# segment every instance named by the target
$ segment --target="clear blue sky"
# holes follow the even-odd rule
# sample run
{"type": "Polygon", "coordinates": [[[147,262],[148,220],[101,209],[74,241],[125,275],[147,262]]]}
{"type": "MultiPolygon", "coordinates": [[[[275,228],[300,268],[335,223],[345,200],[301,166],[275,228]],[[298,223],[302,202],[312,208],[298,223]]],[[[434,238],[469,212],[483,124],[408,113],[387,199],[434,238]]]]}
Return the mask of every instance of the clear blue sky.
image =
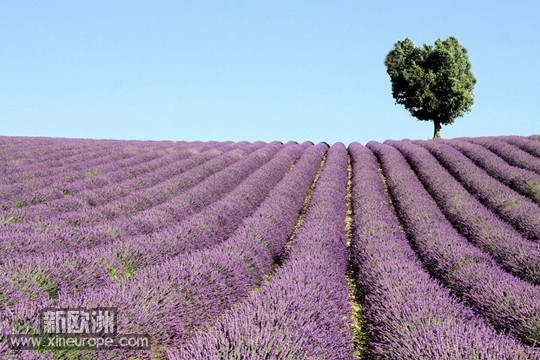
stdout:
{"type": "Polygon", "coordinates": [[[498,1],[314,1],[221,1],[145,1],[77,0],[49,1],[1,0],[0,5],[0,135],[133,139],[209,140],[282,140],[342,142],[411,138],[427,139],[432,135],[432,123],[416,121],[403,107],[394,104],[383,60],[395,42],[409,36],[416,44],[431,43],[437,38],[455,37],[468,49],[477,83],[473,111],[443,130],[443,137],[540,133],[539,107],[540,103],[540,3],[536,0],[498,1]]]}

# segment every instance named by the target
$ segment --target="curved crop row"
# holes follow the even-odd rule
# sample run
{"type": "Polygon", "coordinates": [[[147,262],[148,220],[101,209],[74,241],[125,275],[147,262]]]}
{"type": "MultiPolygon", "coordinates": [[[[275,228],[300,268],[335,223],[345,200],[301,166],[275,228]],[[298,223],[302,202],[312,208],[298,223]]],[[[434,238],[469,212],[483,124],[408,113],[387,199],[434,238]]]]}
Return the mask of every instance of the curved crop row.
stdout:
{"type": "MultiPolygon", "coordinates": [[[[62,299],[62,305],[108,305],[117,306],[123,316],[118,328],[125,332],[141,329],[152,334],[154,341],[163,344],[182,341],[192,336],[192,327],[202,324],[229,308],[262,282],[265,274],[271,271],[275,257],[283,251],[286,242],[291,233],[307,191],[314,177],[327,146],[321,144],[307,149],[297,163],[277,185],[259,207],[227,241],[215,247],[196,252],[189,255],[178,256],[158,265],[146,269],[117,285],[85,293],[80,296],[62,299]]],[[[39,306],[23,306],[18,314],[10,318],[11,322],[18,318],[24,317],[35,321],[31,313],[39,310],[39,306]]],[[[117,354],[118,358],[127,358],[127,354],[117,354]]],[[[116,358],[108,354],[104,358],[116,358]]]]}
{"type": "MultiPolygon", "coordinates": [[[[9,183],[0,185],[0,193],[3,199],[1,206],[4,209],[17,208],[23,200],[25,205],[33,205],[36,203],[43,202],[36,193],[41,189],[51,185],[56,181],[61,181],[68,182],[84,178],[84,172],[87,168],[91,168],[97,165],[109,164],[112,162],[125,160],[123,154],[116,154],[116,158],[111,158],[112,149],[102,150],[86,154],[85,160],[80,160],[72,166],[68,166],[64,165],[55,167],[41,164],[35,165],[36,169],[34,172],[29,166],[23,166],[20,177],[11,178],[9,183]]],[[[9,179],[7,174],[2,178],[9,179]]],[[[151,157],[156,155],[149,154],[151,157]]]]}
{"type": "MultiPolygon", "coordinates": [[[[427,148],[439,161],[447,170],[461,182],[463,186],[476,196],[485,204],[503,219],[511,224],[525,236],[531,240],[540,240],[540,208],[529,199],[517,193],[505,185],[493,178],[483,170],[477,167],[470,159],[454,148],[448,145],[435,142],[418,142],[427,148]]],[[[395,146],[401,149],[408,147],[406,142],[393,142],[386,142],[395,146]]]]}
{"type": "MultiPolygon", "coordinates": [[[[84,197],[84,193],[91,193],[102,190],[107,191],[109,186],[136,177],[137,172],[142,174],[155,170],[153,164],[169,165],[171,161],[188,160],[191,155],[188,150],[177,153],[178,157],[165,156],[139,157],[135,157],[132,162],[122,164],[112,161],[106,165],[113,166],[107,171],[102,167],[93,167],[89,170],[75,169],[72,173],[80,175],[85,173],[89,176],[75,177],[71,174],[58,175],[59,179],[52,181],[45,186],[31,184],[40,190],[34,191],[26,191],[25,195],[15,196],[11,194],[10,196],[20,202],[19,208],[10,209],[12,215],[19,217],[25,223],[40,221],[48,217],[58,217],[56,212],[77,211],[93,205],[84,197]]],[[[28,189],[20,189],[24,191],[28,189]]]]}
{"type": "MultiPolygon", "coordinates": [[[[107,155],[112,155],[114,149],[118,149],[118,144],[113,143],[91,142],[85,142],[76,140],[72,140],[73,145],[63,144],[58,140],[46,145],[32,141],[15,142],[8,138],[5,144],[13,144],[13,148],[4,150],[9,156],[7,163],[11,165],[6,173],[6,177],[2,179],[4,184],[17,182],[24,179],[29,175],[36,175],[45,177],[55,175],[58,169],[64,167],[73,165],[77,166],[82,161],[94,161],[107,155]],[[22,156],[18,157],[16,155],[22,152],[22,156]]],[[[125,153],[121,151],[116,151],[114,156],[124,157],[125,153]]]]}
{"type": "MultiPolygon", "coordinates": [[[[442,143],[453,146],[472,160],[475,164],[483,169],[495,178],[509,186],[524,195],[530,198],[540,205],[540,175],[532,171],[509,165],[506,161],[482,146],[461,140],[438,140],[442,143]]],[[[418,144],[423,145],[419,141],[418,144]]]]}
{"type": "Polygon", "coordinates": [[[346,208],[345,201],[347,177],[347,154],[344,145],[337,144],[330,148],[326,164],[316,186],[302,226],[290,249],[286,260],[268,283],[212,325],[208,331],[201,331],[190,341],[168,352],[169,359],[215,360],[224,358],[235,359],[352,359],[352,338],[348,321],[351,315],[348,300],[348,290],[345,276],[348,256],[344,228],[346,208]]]}
{"type": "MultiPolygon", "coordinates": [[[[257,151],[250,157],[254,150],[262,151],[258,156],[264,156],[265,152],[261,144],[254,144],[242,149],[232,150],[197,166],[192,166],[191,161],[184,164],[189,170],[150,187],[130,194],[124,198],[108,204],[96,210],[92,209],[81,213],[68,214],[63,218],[37,224],[37,228],[31,225],[17,227],[15,232],[10,232],[9,226],[3,228],[8,234],[21,233],[21,236],[30,235],[31,243],[24,242],[12,251],[16,252],[21,248],[26,248],[25,252],[29,254],[40,251],[49,252],[62,248],[66,250],[96,246],[102,243],[114,242],[126,236],[151,233],[157,225],[162,230],[177,223],[184,217],[203,207],[209,199],[227,190],[225,186],[228,182],[220,182],[221,186],[212,190],[211,185],[223,177],[232,181],[234,169],[257,157],[257,151]],[[65,226],[65,222],[76,222],[83,223],[86,218],[87,226],[65,226]],[[207,189],[201,192],[201,188],[207,189]]],[[[0,263],[9,263],[7,259],[0,259],[0,263]]]]}
{"type": "MultiPolygon", "coordinates": [[[[51,297],[51,286],[54,290],[54,297],[63,292],[78,292],[99,281],[112,281],[115,277],[114,272],[129,273],[135,270],[131,261],[141,255],[144,259],[146,255],[138,252],[132,253],[129,243],[147,243],[151,247],[158,246],[151,242],[152,238],[144,237],[137,239],[128,236],[113,243],[107,244],[93,248],[72,253],[54,253],[37,256],[33,259],[10,258],[4,262],[0,276],[0,294],[7,295],[9,302],[4,305],[9,307],[26,298],[46,298],[51,297]],[[43,286],[43,277],[50,286],[43,286]],[[120,267],[116,266],[116,262],[120,262],[120,267]],[[118,270],[111,270],[111,267],[118,270]]],[[[241,180],[270,160],[280,149],[284,149],[283,145],[272,144],[237,163],[223,172],[219,176],[200,183],[189,192],[184,194],[188,198],[198,198],[198,208],[187,203],[185,207],[186,211],[185,217],[198,212],[207,206],[221,199],[223,195],[232,190],[237,186],[242,187],[241,180]]],[[[257,191],[257,185],[252,182],[248,182],[249,191],[257,191]]],[[[156,249],[151,254],[157,253],[163,256],[168,255],[156,249]]],[[[168,241],[163,241],[161,245],[166,245],[168,241]]],[[[169,240],[176,240],[173,235],[169,240]]],[[[242,202],[242,198],[236,201],[242,202]]]]}
{"type": "MultiPolygon", "coordinates": [[[[154,149],[137,148],[128,152],[122,157],[122,148],[111,150],[109,154],[105,154],[99,163],[91,163],[85,160],[73,165],[60,168],[49,178],[42,175],[31,175],[27,173],[29,177],[12,185],[10,189],[0,190],[0,194],[4,198],[2,207],[18,218],[31,220],[33,213],[40,214],[45,220],[47,209],[51,216],[58,211],[82,209],[96,205],[87,196],[104,189],[108,189],[111,185],[131,178],[146,171],[150,171],[157,166],[192,157],[193,154],[199,153],[199,149],[190,147],[178,148],[163,147],[154,149]],[[166,157],[175,156],[167,162],[166,157]]],[[[204,149],[214,150],[212,146],[207,145],[198,147],[204,149]]],[[[86,157],[93,157],[92,152],[86,157]]]]}
{"type": "Polygon", "coordinates": [[[540,142],[536,141],[533,139],[520,136],[501,136],[496,139],[501,139],[535,156],[540,158],[540,142]]]}
{"type": "MultiPolygon", "coordinates": [[[[467,191],[463,186],[448,173],[426,149],[409,142],[389,142],[387,143],[398,149],[406,158],[429,193],[437,203],[442,211],[457,230],[483,251],[494,257],[504,268],[523,279],[540,286],[540,244],[531,242],[525,239],[510,226],[496,216],[471,195],[467,191]]],[[[436,144],[435,151],[449,151],[441,144],[436,144]]]]}
{"type": "Polygon", "coordinates": [[[463,139],[471,142],[482,145],[501,157],[510,164],[519,167],[540,173],[540,159],[515,146],[503,141],[498,141],[494,138],[486,137],[478,137],[474,138],[465,138],[463,139]]]}
{"type": "Polygon", "coordinates": [[[367,146],[376,153],[380,161],[386,177],[391,195],[408,234],[424,264],[428,267],[431,273],[439,278],[455,293],[499,330],[511,333],[530,344],[538,344],[540,340],[540,288],[532,285],[509,274],[503,270],[488,256],[472,245],[455,230],[441,212],[437,205],[414,175],[406,161],[396,149],[390,146],[371,142],[367,146]]]}
{"type": "Polygon", "coordinates": [[[352,198],[355,228],[352,244],[352,262],[357,271],[356,280],[363,299],[363,313],[369,336],[368,346],[369,358],[388,359],[529,359],[540,354],[519,344],[513,339],[499,334],[469,309],[459,302],[443,287],[428,274],[410,246],[394,214],[378,170],[376,158],[370,150],[360,144],[354,143],[349,146],[353,169],[352,198]]]}
{"type": "MultiPolygon", "coordinates": [[[[88,141],[80,139],[56,139],[17,137],[0,136],[0,160],[2,160],[2,165],[6,170],[6,175],[19,173],[21,168],[33,164],[39,164],[48,161],[56,155],[68,159],[80,149],[87,149],[89,146],[88,141]]],[[[0,183],[4,183],[7,178],[1,178],[0,183]]]]}
{"type": "Polygon", "coordinates": [[[96,177],[60,186],[65,195],[61,198],[28,208],[19,209],[10,213],[11,215],[19,218],[21,223],[25,225],[35,225],[32,223],[51,222],[57,220],[62,217],[66,217],[70,213],[88,211],[95,213],[111,211],[106,206],[110,208],[112,203],[116,204],[128,195],[134,196],[141,195],[150,188],[166,181],[172,181],[174,177],[181,176],[185,172],[214,158],[228,152],[233,152],[237,149],[242,149],[242,147],[231,147],[221,151],[217,149],[209,149],[198,154],[186,158],[184,153],[174,157],[167,156],[126,168],[117,169],[113,172],[103,173],[96,177]],[[89,180],[99,179],[100,185],[96,187],[90,186],[89,180]]]}
{"type": "Polygon", "coordinates": [[[172,148],[180,148],[193,149],[217,146],[221,144],[226,144],[232,142],[203,142],[197,141],[193,142],[147,141],[103,140],[63,139],[52,139],[48,142],[41,142],[36,138],[24,139],[18,142],[11,138],[2,143],[11,145],[3,150],[7,155],[6,163],[10,165],[6,177],[1,179],[0,183],[6,183],[5,180],[23,180],[29,176],[45,177],[57,174],[61,170],[79,166],[87,161],[94,161],[104,153],[112,159],[122,159],[137,155],[149,154],[172,148]]]}
{"type": "MultiPolygon", "coordinates": [[[[55,188],[56,184],[62,184],[67,185],[74,182],[84,180],[90,180],[93,175],[115,170],[121,167],[135,165],[142,162],[153,160],[159,156],[159,148],[152,151],[144,151],[144,149],[139,149],[135,152],[112,148],[100,151],[82,152],[83,159],[72,165],[66,165],[61,158],[57,160],[60,165],[56,166],[52,164],[46,167],[40,164],[38,173],[33,173],[27,169],[23,169],[24,178],[12,185],[4,186],[0,187],[0,191],[11,199],[24,202],[24,204],[29,206],[44,202],[51,198],[59,198],[62,194],[55,188]]],[[[9,203],[2,206],[9,206],[9,203]]]]}
{"type": "Polygon", "coordinates": [[[75,191],[80,199],[87,205],[97,209],[112,201],[118,200],[130,194],[158,184],[159,183],[167,180],[173,176],[178,175],[213,158],[233,150],[243,148],[242,144],[238,144],[241,146],[228,145],[221,147],[215,147],[195,152],[186,158],[177,153],[167,155],[148,163],[142,164],[140,166],[123,169],[113,173],[104,174],[100,177],[101,183],[99,187],[89,188],[83,190],[79,192],[75,191]]]}

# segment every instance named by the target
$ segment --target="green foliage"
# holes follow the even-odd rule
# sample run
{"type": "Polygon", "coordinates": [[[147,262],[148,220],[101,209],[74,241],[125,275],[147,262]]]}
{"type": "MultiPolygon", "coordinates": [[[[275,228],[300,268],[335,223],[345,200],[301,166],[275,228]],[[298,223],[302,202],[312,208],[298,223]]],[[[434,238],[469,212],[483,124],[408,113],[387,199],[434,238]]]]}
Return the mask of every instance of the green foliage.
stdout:
{"type": "Polygon", "coordinates": [[[113,228],[108,228],[107,230],[107,234],[112,238],[118,238],[119,236],[119,234],[117,230],[113,228]]]}
{"type": "Polygon", "coordinates": [[[52,356],[56,360],[92,360],[92,354],[91,350],[87,349],[80,349],[76,348],[70,349],[57,349],[47,346],[48,342],[49,334],[42,334],[41,337],[41,341],[43,345],[35,350],[34,351],[39,354],[44,354],[52,356]]]}
{"type": "Polygon", "coordinates": [[[529,195],[536,203],[540,205],[540,182],[536,181],[530,181],[526,183],[526,190],[529,195]]]}
{"type": "Polygon", "coordinates": [[[47,293],[50,299],[54,299],[58,298],[58,285],[52,280],[50,278],[42,269],[37,269],[32,275],[33,281],[47,293]]]}
{"type": "Polygon", "coordinates": [[[96,169],[98,170],[89,170],[85,172],[85,177],[90,178],[100,176],[102,174],[100,170],[96,169]]]}
{"type": "Polygon", "coordinates": [[[118,260],[121,266],[117,268],[111,265],[107,266],[108,273],[111,280],[115,282],[119,282],[123,280],[131,277],[137,273],[137,269],[131,260],[127,259],[122,259],[122,258],[118,260]]]}
{"type": "Polygon", "coordinates": [[[473,90],[476,80],[471,71],[471,65],[465,48],[454,37],[450,37],[445,40],[437,39],[434,46],[426,45],[416,47],[409,38],[396,42],[393,49],[386,56],[385,63],[392,85],[392,93],[396,103],[401,104],[418,120],[433,121],[435,125],[435,137],[437,137],[440,126],[452,124],[455,118],[462,116],[470,110],[474,101],[473,90]]]}
{"type": "Polygon", "coordinates": [[[116,282],[120,282],[122,279],[122,277],[119,272],[117,268],[110,266],[107,267],[109,277],[110,277],[112,281],[116,282]]]}
{"type": "Polygon", "coordinates": [[[0,224],[3,223],[8,223],[13,224],[22,223],[22,218],[16,215],[9,215],[2,219],[0,219],[0,224]]]}
{"type": "Polygon", "coordinates": [[[24,201],[20,200],[16,200],[13,202],[13,206],[17,208],[24,208],[26,205],[24,201]]]}

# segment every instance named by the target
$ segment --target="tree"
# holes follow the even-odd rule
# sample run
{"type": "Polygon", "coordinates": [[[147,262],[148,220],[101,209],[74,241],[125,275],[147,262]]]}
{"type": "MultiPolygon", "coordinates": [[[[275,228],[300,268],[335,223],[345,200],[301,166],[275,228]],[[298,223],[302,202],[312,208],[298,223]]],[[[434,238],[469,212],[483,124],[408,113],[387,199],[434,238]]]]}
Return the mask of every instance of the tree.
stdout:
{"type": "Polygon", "coordinates": [[[392,85],[392,93],[396,103],[401,104],[418,120],[433,121],[434,125],[434,138],[440,138],[441,126],[452,124],[456,118],[462,116],[470,110],[474,101],[473,90],[476,80],[471,71],[471,65],[465,48],[454,37],[450,37],[445,40],[437,39],[434,46],[426,45],[417,48],[409,38],[395,43],[394,47],[386,56],[385,63],[392,85]]]}

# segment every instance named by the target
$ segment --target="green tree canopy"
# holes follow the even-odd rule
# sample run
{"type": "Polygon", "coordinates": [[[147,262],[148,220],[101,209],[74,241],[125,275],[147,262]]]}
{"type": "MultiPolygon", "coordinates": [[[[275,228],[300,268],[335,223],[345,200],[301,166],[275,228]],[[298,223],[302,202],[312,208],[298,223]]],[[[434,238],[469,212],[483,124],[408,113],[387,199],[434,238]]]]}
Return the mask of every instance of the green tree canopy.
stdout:
{"type": "Polygon", "coordinates": [[[471,109],[474,99],[473,90],[476,80],[471,71],[471,65],[465,48],[454,37],[450,37],[445,40],[437,39],[434,45],[424,45],[417,48],[409,38],[396,42],[393,49],[386,56],[385,63],[392,85],[392,94],[398,104],[402,104],[417,120],[434,121],[434,138],[440,137],[441,125],[448,125],[453,123],[455,118],[462,116],[471,109]]]}

